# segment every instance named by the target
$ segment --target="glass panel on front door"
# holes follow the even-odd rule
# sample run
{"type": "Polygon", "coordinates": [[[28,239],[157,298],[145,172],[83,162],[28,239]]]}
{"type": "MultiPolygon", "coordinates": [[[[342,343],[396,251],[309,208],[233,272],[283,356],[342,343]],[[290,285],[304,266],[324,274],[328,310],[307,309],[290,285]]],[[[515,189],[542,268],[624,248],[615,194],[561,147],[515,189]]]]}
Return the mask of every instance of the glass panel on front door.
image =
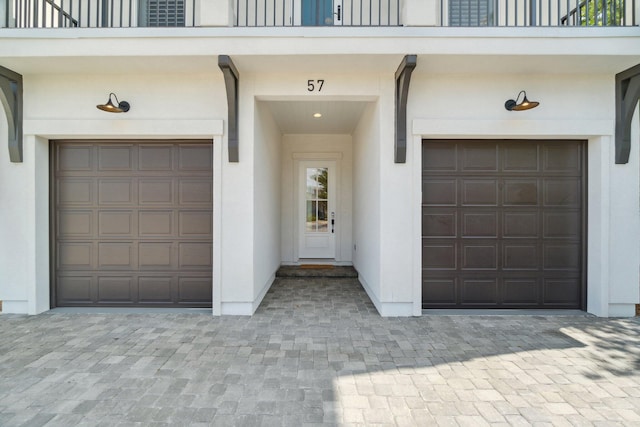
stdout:
{"type": "Polygon", "coordinates": [[[334,160],[308,160],[299,162],[299,172],[298,205],[299,219],[297,223],[299,240],[298,251],[298,257],[310,259],[335,258],[336,254],[335,242],[336,238],[335,218],[337,181],[336,164],[334,160]]]}
{"type": "Polygon", "coordinates": [[[334,25],[334,9],[333,0],[302,0],[302,26],[327,26],[334,25]]]}
{"type": "Polygon", "coordinates": [[[315,233],[324,233],[328,232],[328,168],[315,168],[306,168],[306,232],[315,233]]]}

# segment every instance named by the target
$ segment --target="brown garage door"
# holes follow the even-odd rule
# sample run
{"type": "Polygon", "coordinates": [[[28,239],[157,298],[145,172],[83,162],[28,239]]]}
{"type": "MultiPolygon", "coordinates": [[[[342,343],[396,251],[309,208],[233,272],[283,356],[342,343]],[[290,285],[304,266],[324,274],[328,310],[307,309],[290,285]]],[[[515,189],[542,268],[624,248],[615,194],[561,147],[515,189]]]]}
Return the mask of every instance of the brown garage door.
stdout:
{"type": "Polygon", "coordinates": [[[53,225],[55,240],[53,260],[55,265],[54,300],[57,306],[165,306],[211,307],[212,293],[212,141],[131,142],[57,141],[52,144],[53,166],[52,195],[54,202],[53,225]]]}
{"type": "Polygon", "coordinates": [[[422,290],[423,308],[583,308],[585,296],[584,285],[584,183],[585,157],[583,141],[460,141],[424,140],[423,144],[422,225],[422,290]]]}

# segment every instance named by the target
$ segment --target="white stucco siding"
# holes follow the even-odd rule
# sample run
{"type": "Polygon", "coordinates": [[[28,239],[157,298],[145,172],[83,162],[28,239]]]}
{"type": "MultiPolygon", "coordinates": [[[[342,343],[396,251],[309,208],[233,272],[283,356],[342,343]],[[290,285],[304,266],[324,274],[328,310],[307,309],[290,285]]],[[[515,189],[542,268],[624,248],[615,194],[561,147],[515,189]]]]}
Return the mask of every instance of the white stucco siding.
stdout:
{"type": "Polygon", "coordinates": [[[126,120],[175,120],[180,119],[199,120],[226,117],[226,94],[221,72],[215,69],[208,73],[188,74],[168,74],[159,69],[155,73],[115,74],[36,74],[24,76],[24,120],[46,119],[101,120],[113,119],[126,120]],[[130,102],[131,108],[129,112],[122,114],[108,114],[97,109],[95,105],[106,103],[110,92],[115,93],[119,100],[130,102]]]}
{"type": "MultiPolygon", "coordinates": [[[[613,165],[611,169],[610,194],[610,215],[611,221],[609,267],[609,316],[635,316],[635,304],[640,303],[640,180],[639,176],[640,166],[640,108],[637,107],[631,125],[631,150],[628,165],[613,165]]],[[[611,160],[615,155],[615,147],[613,143],[609,146],[611,160]]]]}
{"type": "Polygon", "coordinates": [[[609,224],[611,219],[609,206],[610,200],[608,177],[613,161],[610,155],[611,138],[605,137],[597,137],[589,141],[588,148],[588,168],[589,172],[588,195],[588,240],[600,243],[596,246],[592,246],[588,251],[587,272],[588,280],[587,291],[588,295],[587,302],[587,311],[591,313],[598,313],[603,316],[608,316],[609,292],[608,286],[609,266],[608,262],[610,241],[609,224]]]}
{"type": "MultiPolygon", "coordinates": [[[[605,317],[634,316],[636,304],[640,303],[640,216],[639,202],[640,204],[638,153],[640,140],[636,131],[632,131],[632,145],[629,163],[620,165],[615,164],[615,145],[613,136],[607,136],[590,138],[588,145],[588,213],[587,310],[590,313],[605,317]]],[[[635,123],[639,119],[636,111],[635,123]]]]}
{"type": "Polygon", "coordinates": [[[255,166],[254,171],[254,228],[255,232],[253,260],[254,278],[253,288],[254,308],[256,308],[273,281],[275,273],[281,263],[280,242],[280,220],[281,210],[280,206],[281,170],[281,134],[266,106],[260,102],[256,102],[254,145],[255,166]]]}
{"type": "Polygon", "coordinates": [[[28,312],[32,314],[43,312],[50,308],[49,298],[50,294],[50,253],[49,249],[50,239],[50,217],[49,213],[50,203],[49,192],[41,189],[49,188],[50,178],[48,168],[40,166],[49,163],[49,141],[44,138],[33,136],[25,141],[32,147],[33,180],[33,186],[32,191],[34,195],[33,206],[34,214],[30,219],[33,223],[33,228],[29,230],[30,234],[29,239],[31,245],[30,252],[34,254],[33,261],[34,266],[30,267],[33,274],[28,285],[28,293],[29,297],[28,312]]]}
{"type": "MultiPolygon", "coordinates": [[[[222,269],[220,287],[222,307],[222,314],[236,314],[249,315],[253,309],[254,293],[254,272],[251,260],[254,249],[254,227],[253,218],[254,212],[252,162],[248,157],[253,155],[252,150],[242,147],[246,142],[240,146],[240,158],[246,160],[236,163],[223,165],[221,208],[222,212],[221,249],[222,254],[222,264],[218,268],[222,269]]],[[[227,152],[222,155],[227,156],[227,152]]]]}
{"type": "MultiPolygon", "coordinates": [[[[348,55],[354,54],[397,55],[408,52],[427,55],[483,55],[510,56],[515,64],[520,63],[523,69],[544,65],[536,70],[547,71],[554,68],[545,68],[555,62],[560,69],[570,61],[577,59],[592,67],[607,68],[614,64],[597,64],[591,59],[597,55],[609,56],[613,63],[622,58],[640,54],[637,42],[637,27],[580,28],[532,27],[473,28],[453,27],[448,28],[426,27],[403,28],[399,27],[281,27],[277,28],[172,28],[170,34],[163,28],[104,29],[104,28],[27,31],[20,29],[3,29],[4,37],[11,38],[13,43],[0,44],[0,56],[9,60],[6,66],[22,63],[21,58],[45,56],[52,60],[53,71],[64,67],[64,62],[73,67],[87,66],[87,60],[69,61],[70,57],[91,58],[97,55],[111,59],[103,66],[113,65],[113,60],[129,62],[129,66],[145,66],[144,62],[166,56],[187,58],[208,56],[214,62],[211,56],[219,53],[237,55],[294,55],[325,54],[348,55]],[[532,55],[553,56],[556,61],[532,64],[522,59],[532,55]],[[46,31],[47,37],[41,35],[46,31]],[[588,52],[583,48],[589,46],[588,52]]],[[[178,63],[165,65],[171,69],[184,67],[178,63]]]]}
{"type": "Polygon", "coordinates": [[[354,241],[353,264],[359,274],[360,280],[374,303],[379,308],[381,296],[381,255],[380,251],[381,239],[381,219],[380,206],[382,201],[380,188],[381,140],[378,130],[378,124],[380,120],[380,107],[378,103],[370,105],[366,108],[354,133],[354,155],[353,178],[354,185],[353,212],[354,241]]]}
{"type": "MultiPolygon", "coordinates": [[[[222,213],[221,250],[223,255],[221,281],[219,285],[221,290],[222,314],[250,315],[253,311],[255,275],[252,261],[254,250],[254,215],[255,211],[254,188],[254,164],[255,160],[254,123],[256,111],[253,97],[250,94],[252,83],[249,78],[240,81],[239,132],[239,162],[228,162],[227,137],[223,142],[223,170],[221,196],[222,213]]],[[[224,136],[228,136],[227,128],[224,136]]]]}
{"type": "Polygon", "coordinates": [[[49,178],[46,166],[48,162],[48,140],[27,135],[24,140],[23,163],[9,163],[7,150],[1,150],[0,161],[5,161],[4,166],[0,168],[0,179],[3,184],[0,188],[0,217],[2,221],[0,225],[0,258],[0,298],[3,302],[3,313],[26,313],[35,314],[49,309],[49,198],[48,188],[49,178]]]}
{"type": "MultiPolygon", "coordinates": [[[[521,120],[551,120],[560,122],[564,120],[613,120],[615,116],[612,75],[597,75],[581,74],[574,75],[558,74],[470,74],[466,73],[436,74],[424,73],[420,67],[428,68],[429,57],[419,57],[418,67],[412,76],[408,109],[410,117],[419,118],[466,121],[471,126],[482,121],[493,120],[504,120],[514,124],[513,129],[517,132],[521,120]],[[504,107],[505,101],[516,98],[521,90],[525,90],[529,100],[541,102],[538,108],[524,112],[509,112],[504,107]]],[[[501,132],[509,132],[510,128],[504,127],[501,132]]]]}
{"type": "MultiPolygon", "coordinates": [[[[7,147],[8,139],[6,131],[1,131],[0,136],[0,198],[0,298],[3,302],[3,312],[26,312],[28,299],[28,279],[24,273],[30,269],[30,259],[26,256],[32,243],[28,239],[29,233],[24,224],[28,222],[25,213],[29,212],[34,195],[28,191],[32,180],[29,164],[19,163],[10,163],[7,147]]],[[[0,104],[0,113],[2,113],[0,129],[7,129],[6,117],[2,106],[0,104]]]]}
{"type": "MultiPolygon", "coordinates": [[[[395,80],[390,76],[381,84],[380,111],[380,119],[376,126],[380,136],[381,144],[378,148],[380,152],[380,180],[381,192],[380,196],[381,226],[380,256],[381,262],[381,314],[387,316],[407,316],[413,314],[413,300],[414,296],[412,267],[413,261],[411,242],[414,233],[412,204],[413,186],[421,183],[414,183],[412,177],[412,166],[417,162],[408,146],[406,164],[394,163],[394,132],[395,80]]],[[[411,143],[410,137],[407,143],[411,143]]]]}

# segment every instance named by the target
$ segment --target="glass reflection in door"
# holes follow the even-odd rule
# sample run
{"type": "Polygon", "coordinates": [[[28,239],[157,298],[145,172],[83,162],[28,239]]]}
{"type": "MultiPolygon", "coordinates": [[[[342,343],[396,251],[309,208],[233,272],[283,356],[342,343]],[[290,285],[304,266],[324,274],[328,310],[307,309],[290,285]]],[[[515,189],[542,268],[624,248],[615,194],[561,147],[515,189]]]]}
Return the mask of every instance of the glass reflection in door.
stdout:
{"type": "Polygon", "coordinates": [[[306,171],[306,231],[311,232],[324,233],[328,232],[328,168],[324,168],[308,167],[306,171]]]}

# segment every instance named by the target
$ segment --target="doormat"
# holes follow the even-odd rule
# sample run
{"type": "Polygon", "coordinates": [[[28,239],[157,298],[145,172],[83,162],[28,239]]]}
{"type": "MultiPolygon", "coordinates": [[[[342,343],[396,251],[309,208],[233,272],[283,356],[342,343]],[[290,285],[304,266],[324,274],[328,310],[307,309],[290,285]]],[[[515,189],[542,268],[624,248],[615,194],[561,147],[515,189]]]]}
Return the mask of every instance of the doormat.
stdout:
{"type": "Polygon", "coordinates": [[[302,269],[332,269],[333,267],[333,265],[320,264],[304,264],[299,266],[302,269]]]}

